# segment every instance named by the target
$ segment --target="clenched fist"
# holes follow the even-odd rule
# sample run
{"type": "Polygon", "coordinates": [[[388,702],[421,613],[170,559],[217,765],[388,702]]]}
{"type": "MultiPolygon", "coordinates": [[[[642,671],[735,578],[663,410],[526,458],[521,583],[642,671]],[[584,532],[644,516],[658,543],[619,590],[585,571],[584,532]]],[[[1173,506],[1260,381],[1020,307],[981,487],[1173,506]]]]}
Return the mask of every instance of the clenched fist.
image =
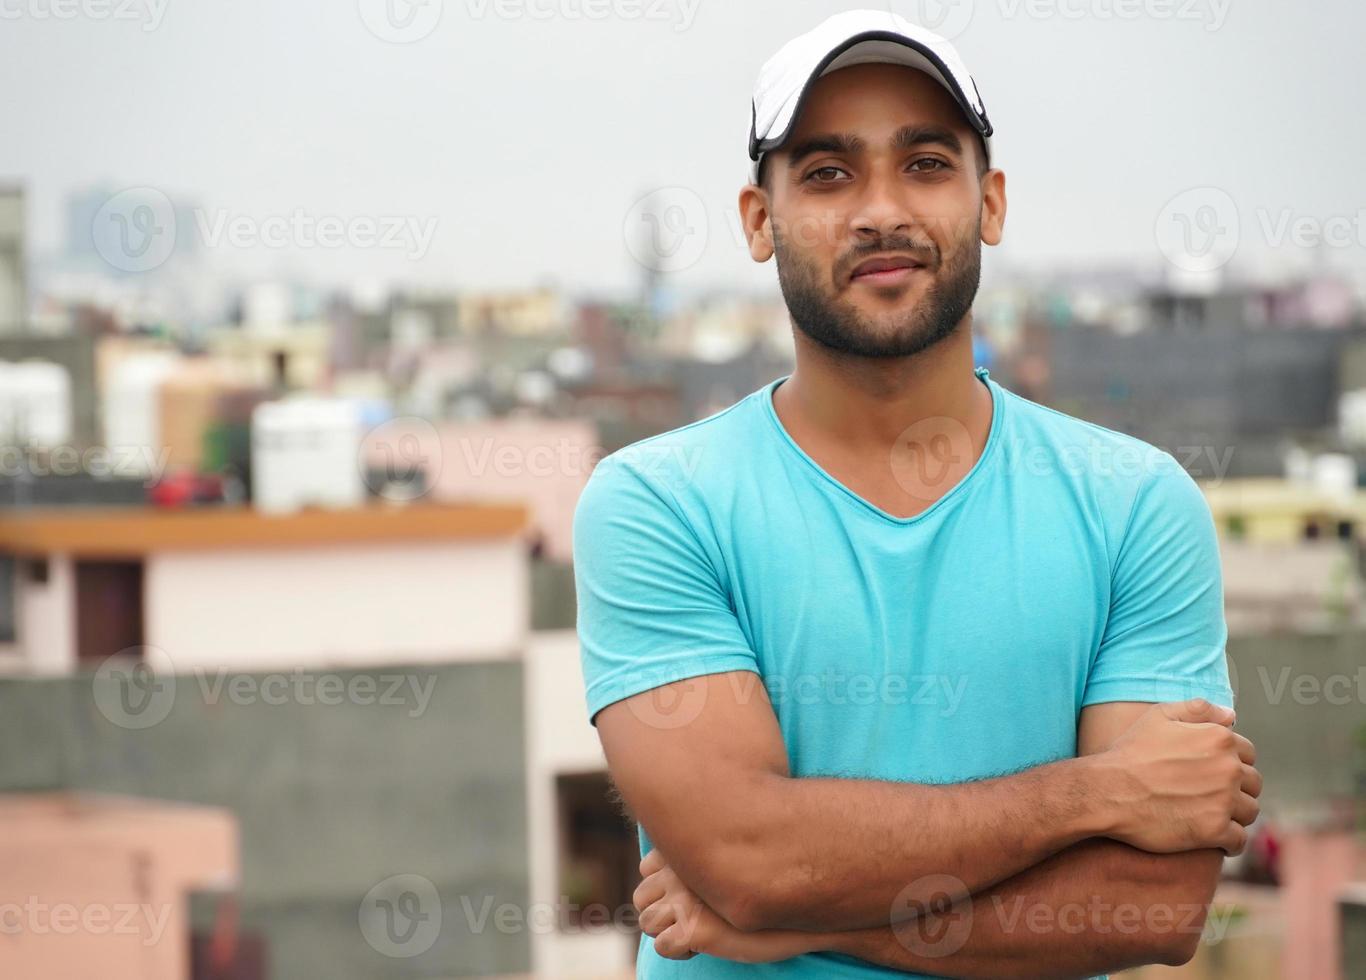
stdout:
{"type": "Polygon", "coordinates": [[[1156,704],[1096,759],[1110,774],[1107,784],[1118,816],[1107,835],[1150,852],[1167,853],[1216,847],[1231,855],[1240,854],[1248,842],[1246,828],[1258,817],[1262,777],[1254,767],[1255,751],[1251,741],[1232,730],[1233,711],[1198,698],[1183,702],[1156,704]]]}

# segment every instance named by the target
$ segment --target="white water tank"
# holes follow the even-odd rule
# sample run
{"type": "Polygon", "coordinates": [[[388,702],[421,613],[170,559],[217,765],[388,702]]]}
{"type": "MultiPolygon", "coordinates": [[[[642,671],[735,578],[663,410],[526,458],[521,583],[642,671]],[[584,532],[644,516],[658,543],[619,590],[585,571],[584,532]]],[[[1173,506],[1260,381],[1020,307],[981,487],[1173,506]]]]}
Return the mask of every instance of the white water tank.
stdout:
{"type": "Polygon", "coordinates": [[[70,376],[65,367],[51,362],[29,361],[14,363],[0,361],[0,444],[40,447],[49,449],[70,444],[72,417],[70,376]]]}
{"type": "Polygon", "coordinates": [[[105,444],[119,462],[119,472],[130,475],[135,471],[147,476],[155,476],[166,453],[162,442],[160,394],[163,383],[173,374],[180,362],[179,355],[171,351],[144,351],[124,357],[113,367],[105,389],[102,415],[105,444]]]}
{"type": "Polygon", "coordinates": [[[361,506],[367,496],[359,457],[363,426],[360,405],[349,400],[302,397],[261,404],[253,411],[251,429],[252,486],[254,507],[265,512],[284,513],[311,506],[338,508],[361,506]]]}
{"type": "Polygon", "coordinates": [[[1358,389],[1342,393],[1340,398],[1339,421],[1341,436],[1346,444],[1353,447],[1366,447],[1366,389],[1358,389]]]}

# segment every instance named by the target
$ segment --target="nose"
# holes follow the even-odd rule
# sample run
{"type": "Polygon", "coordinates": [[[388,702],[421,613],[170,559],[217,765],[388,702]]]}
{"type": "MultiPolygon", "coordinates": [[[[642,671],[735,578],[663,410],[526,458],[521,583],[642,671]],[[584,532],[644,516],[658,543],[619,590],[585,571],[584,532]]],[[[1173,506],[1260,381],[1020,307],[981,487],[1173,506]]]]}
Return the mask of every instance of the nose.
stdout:
{"type": "Polygon", "coordinates": [[[852,235],[861,240],[875,240],[896,235],[904,236],[911,230],[914,220],[907,201],[905,184],[895,175],[874,171],[864,185],[863,193],[851,215],[850,226],[852,235]]]}

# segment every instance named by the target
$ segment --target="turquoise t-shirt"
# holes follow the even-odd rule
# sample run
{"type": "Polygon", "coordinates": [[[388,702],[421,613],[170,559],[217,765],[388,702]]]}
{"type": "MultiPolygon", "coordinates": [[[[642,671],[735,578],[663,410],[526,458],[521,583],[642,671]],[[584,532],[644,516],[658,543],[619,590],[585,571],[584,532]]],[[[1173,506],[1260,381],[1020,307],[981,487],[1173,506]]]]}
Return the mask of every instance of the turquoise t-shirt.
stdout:
{"type": "MultiPolygon", "coordinates": [[[[792,774],[948,784],[1006,774],[1075,755],[1078,716],[1085,705],[1117,701],[1158,702],[1200,696],[1231,707],[1220,563],[1213,520],[1200,490],[1170,455],[1128,436],[1056,412],[1009,392],[979,367],[977,377],[990,388],[994,409],[985,449],[967,476],[928,509],[912,518],[894,517],[837,482],[790,438],[772,406],[781,377],[713,416],[616,451],[597,465],[574,513],[574,548],[581,654],[590,717],[615,701],[686,678],[729,671],[757,671],[768,689],[785,741],[792,774]]],[[[684,962],[661,959],[644,936],[637,961],[640,980],[748,978],[852,980],[907,976],[840,956],[820,954],[757,967],[700,956],[684,962]]],[[[688,697],[651,703],[659,724],[687,722],[688,697]]]]}

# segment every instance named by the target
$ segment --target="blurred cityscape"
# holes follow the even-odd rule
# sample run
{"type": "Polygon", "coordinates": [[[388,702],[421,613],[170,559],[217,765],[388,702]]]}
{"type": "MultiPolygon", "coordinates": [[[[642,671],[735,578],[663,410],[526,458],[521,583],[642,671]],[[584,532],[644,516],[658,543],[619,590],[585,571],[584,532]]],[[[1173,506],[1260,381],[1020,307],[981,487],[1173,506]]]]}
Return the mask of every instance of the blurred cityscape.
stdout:
{"type": "MultiPolygon", "coordinates": [[[[85,188],[67,196],[64,247],[34,255],[22,183],[0,183],[0,785],[7,926],[0,938],[0,975],[20,977],[182,978],[607,977],[629,975],[638,935],[628,909],[636,878],[636,838],[610,797],[603,758],[585,715],[575,633],[570,525],[579,490],[605,453],[720,410],[791,369],[792,332],[778,291],[680,296],[669,290],[666,263],[644,262],[632,296],[578,296],[550,287],[517,291],[324,288],[297,281],[221,281],[189,235],[164,252],[157,234],[204,223],[203,214],[146,189],[85,188]],[[61,929],[54,909],[130,909],[129,927],[61,929]]],[[[1257,743],[1267,788],[1252,847],[1228,865],[1202,949],[1189,966],[1138,971],[1142,977],[1331,979],[1366,976],[1366,875],[1361,846],[1366,789],[1366,311],[1359,288],[1328,270],[1273,284],[1150,270],[1099,269],[1047,278],[987,276],[975,310],[977,361],[1017,393],[1166,448],[1204,487],[1220,532],[1239,726],[1257,743]]]]}

